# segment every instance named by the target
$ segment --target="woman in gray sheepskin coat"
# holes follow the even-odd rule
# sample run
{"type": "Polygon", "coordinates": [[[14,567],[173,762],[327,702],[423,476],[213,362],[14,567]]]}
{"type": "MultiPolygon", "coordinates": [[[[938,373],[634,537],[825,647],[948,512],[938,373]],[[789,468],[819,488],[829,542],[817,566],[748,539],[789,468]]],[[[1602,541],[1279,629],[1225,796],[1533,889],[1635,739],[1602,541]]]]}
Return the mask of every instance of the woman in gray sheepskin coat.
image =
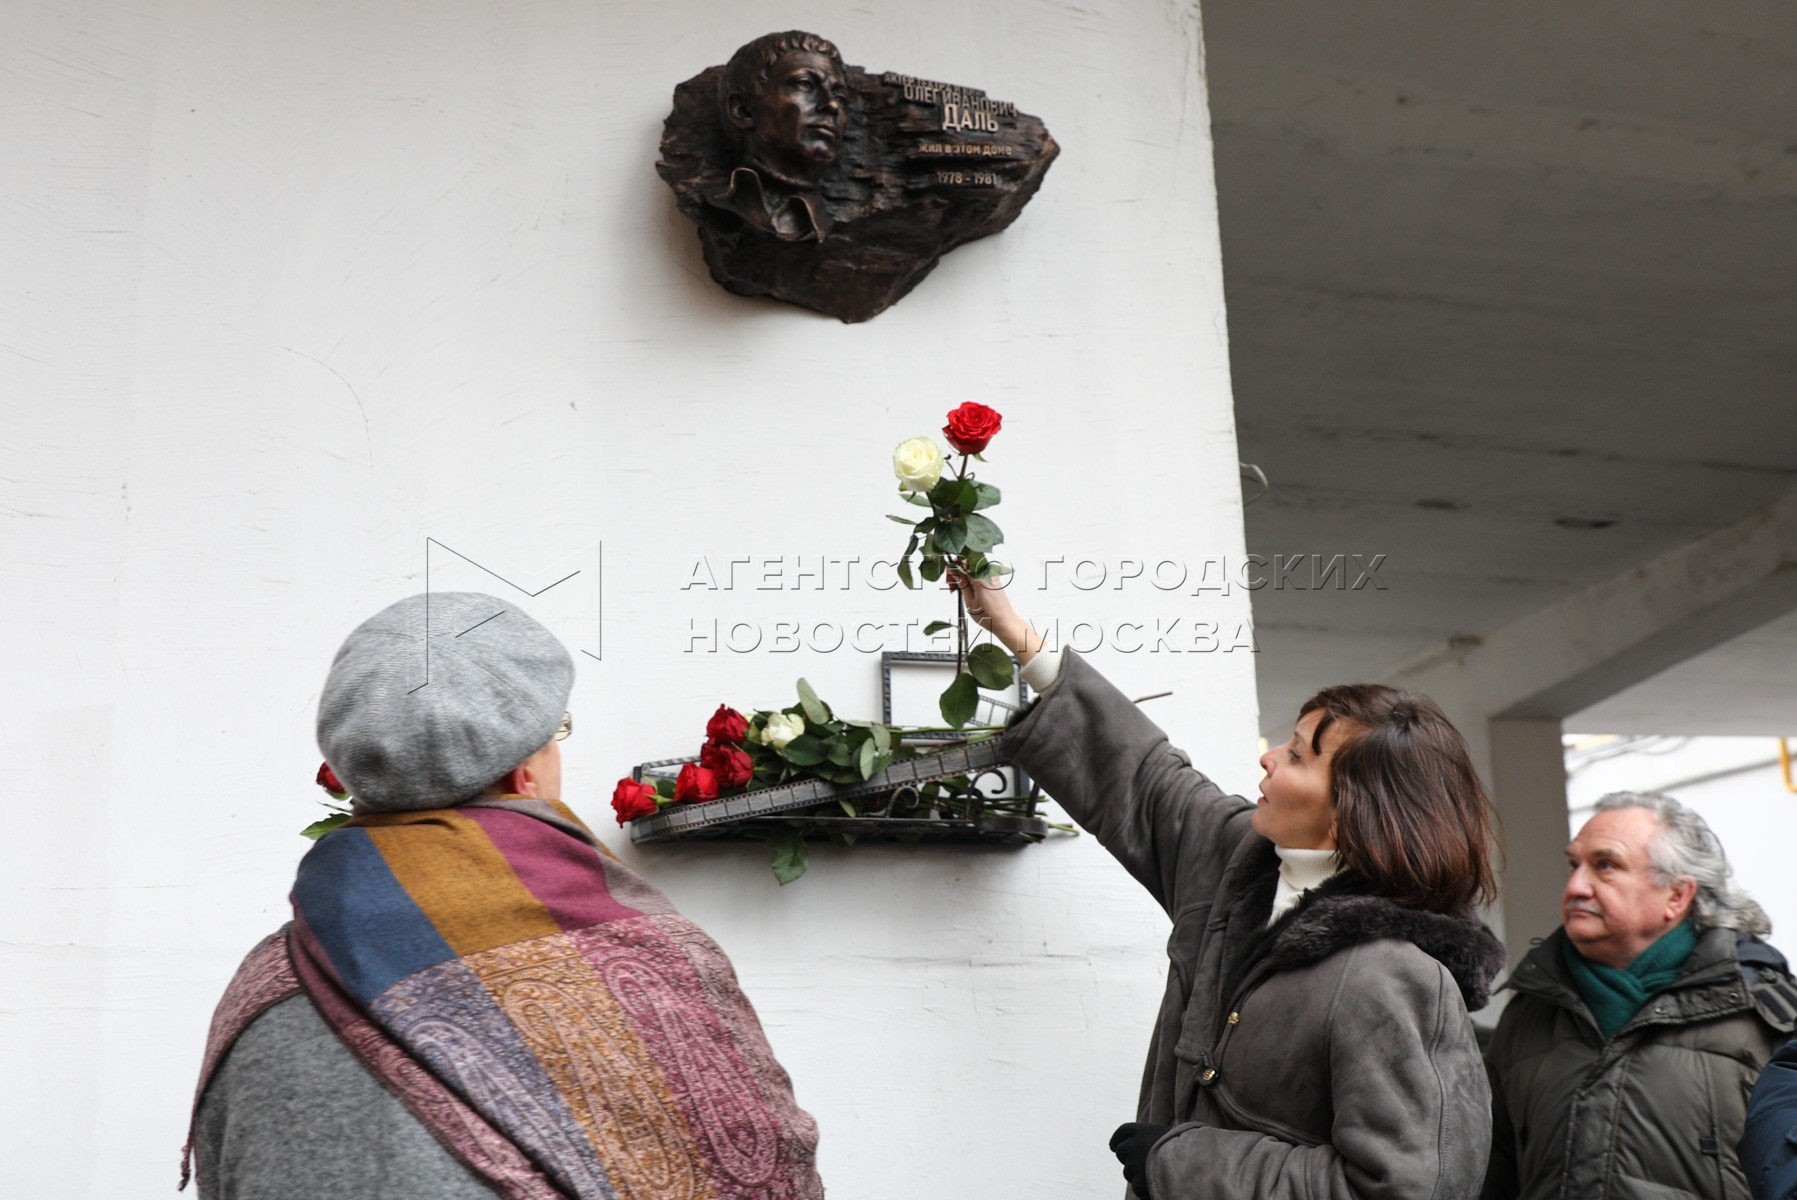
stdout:
{"type": "Polygon", "coordinates": [[[1173,919],[1167,988],[1151,1042],[1136,1115],[1110,1141],[1135,1195],[1151,1200],[1467,1200],[1479,1194],[1490,1143],[1490,1094],[1468,1011],[1484,1006],[1504,952],[1474,908],[1494,894],[1493,835],[1485,797],[1460,736],[1430,700],[1373,684],[1325,689],[1304,706],[1291,741],[1266,753],[1257,803],[1225,794],[1170,745],[1165,734],[1076,654],[1049,650],[998,589],[957,579],[974,617],[1015,653],[1042,699],[1007,732],[1010,755],[1143,884],[1173,919]]]}

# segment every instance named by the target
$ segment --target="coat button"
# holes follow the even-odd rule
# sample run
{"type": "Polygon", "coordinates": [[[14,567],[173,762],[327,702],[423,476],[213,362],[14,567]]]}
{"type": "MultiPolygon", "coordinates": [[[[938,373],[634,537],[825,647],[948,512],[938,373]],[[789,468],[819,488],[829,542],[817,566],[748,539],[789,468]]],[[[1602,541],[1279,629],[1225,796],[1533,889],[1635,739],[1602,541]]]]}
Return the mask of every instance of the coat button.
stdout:
{"type": "Polygon", "coordinates": [[[1214,1068],[1205,1068],[1200,1077],[1201,1082],[1208,1084],[1215,1079],[1217,1072],[1214,1068]]]}
{"type": "Polygon", "coordinates": [[[1240,1024],[1240,1013],[1239,1012],[1231,1012],[1228,1016],[1227,1020],[1229,1025],[1234,1026],[1240,1024]]]}

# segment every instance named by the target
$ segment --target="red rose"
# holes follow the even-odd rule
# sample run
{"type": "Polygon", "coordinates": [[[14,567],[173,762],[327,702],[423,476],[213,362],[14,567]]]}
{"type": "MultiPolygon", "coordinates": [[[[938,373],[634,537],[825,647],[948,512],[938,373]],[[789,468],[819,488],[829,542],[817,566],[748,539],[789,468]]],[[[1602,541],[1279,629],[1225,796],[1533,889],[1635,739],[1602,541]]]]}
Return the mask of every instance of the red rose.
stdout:
{"type": "Polygon", "coordinates": [[[753,764],[748,754],[736,746],[723,744],[714,741],[706,744],[702,749],[698,760],[701,767],[712,772],[720,788],[736,788],[745,786],[751,779],[753,772],[753,764]]]}
{"type": "Polygon", "coordinates": [[[315,779],[316,784],[339,799],[348,796],[348,790],[337,777],[327,762],[321,764],[315,779]]]}
{"type": "Polygon", "coordinates": [[[680,771],[675,784],[675,801],[680,802],[713,800],[718,796],[718,784],[713,771],[690,761],[680,771]]]}
{"type": "Polygon", "coordinates": [[[618,781],[611,801],[620,827],[630,820],[654,814],[659,809],[654,786],[627,777],[618,781]]]}
{"type": "Polygon", "coordinates": [[[979,454],[1001,429],[1002,417],[997,411],[976,402],[968,401],[949,413],[943,433],[956,451],[965,454],[979,454]]]}
{"type": "Polygon", "coordinates": [[[745,737],[748,725],[747,719],[740,712],[721,704],[708,723],[706,730],[707,738],[713,742],[735,745],[741,743],[745,737]]]}

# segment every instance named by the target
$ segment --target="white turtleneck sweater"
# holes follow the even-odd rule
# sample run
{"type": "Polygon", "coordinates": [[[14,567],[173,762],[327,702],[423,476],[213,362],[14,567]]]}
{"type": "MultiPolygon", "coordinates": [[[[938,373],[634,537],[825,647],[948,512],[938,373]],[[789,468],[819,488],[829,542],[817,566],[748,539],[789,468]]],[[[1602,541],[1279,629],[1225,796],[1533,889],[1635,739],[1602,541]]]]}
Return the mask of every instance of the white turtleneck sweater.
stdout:
{"type": "Polygon", "coordinates": [[[1059,647],[1051,648],[1045,646],[1034,655],[1030,661],[1021,667],[1019,675],[1023,682],[1039,694],[1046,691],[1058,679],[1062,662],[1062,652],[1059,647]]]}
{"type": "Polygon", "coordinates": [[[1277,888],[1268,922],[1269,927],[1296,904],[1305,892],[1321,884],[1338,872],[1341,866],[1338,854],[1334,850],[1289,848],[1276,846],[1275,850],[1280,860],[1277,888]]]}

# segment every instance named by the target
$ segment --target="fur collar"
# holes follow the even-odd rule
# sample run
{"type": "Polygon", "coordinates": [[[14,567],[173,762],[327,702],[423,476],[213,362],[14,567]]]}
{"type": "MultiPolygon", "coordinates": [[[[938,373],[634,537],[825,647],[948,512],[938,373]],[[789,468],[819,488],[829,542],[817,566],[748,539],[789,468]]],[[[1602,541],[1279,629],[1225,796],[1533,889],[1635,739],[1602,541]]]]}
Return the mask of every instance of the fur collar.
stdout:
{"type": "Polygon", "coordinates": [[[1406,907],[1370,893],[1364,878],[1345,869],[1309,892],[1269,930],[1265,926],[1276,887],[1279,862],[1271,842],[1252,834],[1227,873],[1223,969],[1228,995],[1256,964],[1277,972],[1307,965],[1354,945],[1390,938],[1407,941],[1442,964],[1455,979],[1469,1011],[1484,1007],[1506,956],[1502,944],[1470,909],[1451,915],[1406,907]]]}

